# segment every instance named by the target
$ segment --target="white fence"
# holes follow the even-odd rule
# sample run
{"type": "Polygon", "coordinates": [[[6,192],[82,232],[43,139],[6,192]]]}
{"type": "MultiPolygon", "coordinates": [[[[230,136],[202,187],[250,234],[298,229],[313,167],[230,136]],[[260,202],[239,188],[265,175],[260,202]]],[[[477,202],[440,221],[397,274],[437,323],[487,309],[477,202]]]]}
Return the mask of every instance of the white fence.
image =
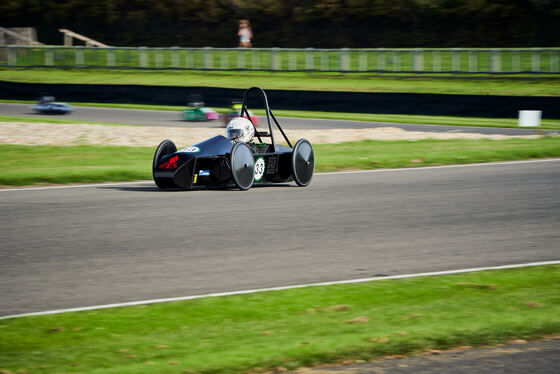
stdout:
{"type": "Polygon", "coordinates": [[[304,49],[256,48],[183,48],[109,47],[105,48],[46,46],[0,46],[0,66],[9,67],[61,67],[86,68],[154,69],[227,70],[302,71],[426,73],[482,73],[487,74],[522,73],[560,73],[560,48],[533,48],[503,49],[494,48],[468,49],[463,48],[449,49],[414,48],[387,49],[383,48],[371,49],[320,49],[308,48],[304,49]]]}

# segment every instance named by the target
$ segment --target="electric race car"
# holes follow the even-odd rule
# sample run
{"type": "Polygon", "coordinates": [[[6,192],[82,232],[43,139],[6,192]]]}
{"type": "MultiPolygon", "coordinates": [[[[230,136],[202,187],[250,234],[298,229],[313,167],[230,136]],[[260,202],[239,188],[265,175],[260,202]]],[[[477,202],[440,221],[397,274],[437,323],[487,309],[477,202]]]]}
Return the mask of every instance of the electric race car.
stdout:
{"type": "Polygon", "coordinates": [[[190,95],[189,100],[189,105],[191,108],[182,111],[182,119],[186,121],[208,121],[217,120],[219,117],[218,113],[212,109],[203,105],[205,105],[201,95],[194,94],[196,95],[190,95]]]}
{"type": "MultiPolygon", "coordinates": [[[[234,101],[232,104],[231,111],[225,114],[220,114],[220,118],[225,126],[234,118],[242,116],[241,115],[242,103],[234,101]]],[[[250,118],[251,122],[258,128],[260,121],[259,117],[250,111],[247,111],[248,114],[244,118],[250,118]]]]}
{"type": "Polygon", "coordinates": [[[31,106],[31,109],[38,113],[47,114],[66,114],[70,113],[74,110],[73,107],[66,103],[54,102],[55,98],[51,96],[41,96],[37,104],[31,106]]]}
{"type": "Polygon", "coordinates": [[[165,140],[157,147],[153,160],[153,177],[156,184],[160,189],[173,188],[192,189],[214,187],[235,187],[246,191],[254,185],[265,184],[294,182],[299,186],[307,186],[311,181],[314,172],[315,160],[313,149],[309,141],[300,138],[293,147],[269,107],[267,97],[264,91],[256,86],[245,91],[241,112],[245,116],[234,118],[225,130],[228,137],[219,135],[196,144],[179,150],[171,140],[165,140]],[[265,104],[269,132],[257,132],[254,124],[249,117],[246,105],[248,94],[253,91],[260,92],[265,104]],[[272,119],[289,146],[276,145],[271,119],[272,119]],[[261,138],[268,138],[270,143],[263,142],[261,138]],[[254,135],[259,142],[251,142],[254,135]]]}

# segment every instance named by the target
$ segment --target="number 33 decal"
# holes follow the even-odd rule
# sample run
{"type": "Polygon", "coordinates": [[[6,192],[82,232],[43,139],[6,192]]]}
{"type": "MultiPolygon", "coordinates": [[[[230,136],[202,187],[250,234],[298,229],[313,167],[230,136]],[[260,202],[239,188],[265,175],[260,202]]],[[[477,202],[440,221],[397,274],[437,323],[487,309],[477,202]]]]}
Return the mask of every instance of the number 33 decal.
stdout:
{"type": "Polygon", "coordinates": [[[263,158],[261,157],[262,158],[258,158],[255,163],[255,169],[254,180],[257,182],[261,180],[264,174],[265,170],[265,162],[263,158]]]}

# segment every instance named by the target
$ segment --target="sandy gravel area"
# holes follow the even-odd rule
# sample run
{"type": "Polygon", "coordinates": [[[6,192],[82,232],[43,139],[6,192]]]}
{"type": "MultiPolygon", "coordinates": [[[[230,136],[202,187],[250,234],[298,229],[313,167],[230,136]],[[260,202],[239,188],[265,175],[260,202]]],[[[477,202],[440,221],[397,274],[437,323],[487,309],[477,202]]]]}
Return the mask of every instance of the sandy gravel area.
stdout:
{"type": "MultiPolygon", "coordinates": [[[[224,134],[224,130],[220,128],[153,127],[147,126],[116,126],[89,124],[64,124],[42,123],[2,122],[0,126],[0,144],[47,145],[73,145],[86,144],[109,145],[146,146],[157,146],[163,139],[172,139],[179,147],[191,145],[216,135],[224,134]]],[[[290,130],[286,132],[292,143],[303,137],[315,144],[347,142],[367,139],[376,140],[414,140],[430,138],[437,139],[492,139],[497,140],[511,138],[511,136],[497,135],[408,131],[393,127],[361,129],[290,130]]],[[[518,136],[516,137],[531,138],[540,137],[537,135],[518,136]]]]}

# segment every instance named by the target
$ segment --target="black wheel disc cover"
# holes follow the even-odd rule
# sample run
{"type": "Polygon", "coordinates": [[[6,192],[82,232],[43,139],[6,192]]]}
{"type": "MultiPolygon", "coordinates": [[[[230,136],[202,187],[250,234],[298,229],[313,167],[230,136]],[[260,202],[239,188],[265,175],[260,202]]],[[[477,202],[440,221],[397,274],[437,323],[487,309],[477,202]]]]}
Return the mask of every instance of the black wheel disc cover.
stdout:
{"type": "Polygon", "coordinates": [[[300,139],[294,146],[292,157],[292,166],[293,178],[297,185],[302,187],[307,186],[311,182],[313,175],[315,162],[313,149],[309,141],[305,139],[300,139]]]}
{"type": "Polygon", "coordinates": [[[243,190],[247,190],[253,185],[255,164],[252,151],[250,149],[245,143],[236,143],[231,152],[231,169],[234,182],[239,189],[243,190]]]}
{"type": "Polygon", "coordinates": [[[158,166],[158,164],[162,157],[176,152],[177,150],[176,145],[170,140],[163,140],[157,148],[153,160],[153,169],[152,167],[154,183],[161,189],[169,188],[174,186],[174,184],[164,180],[160,178],[156,178],[154,174],[158,166]]]}

